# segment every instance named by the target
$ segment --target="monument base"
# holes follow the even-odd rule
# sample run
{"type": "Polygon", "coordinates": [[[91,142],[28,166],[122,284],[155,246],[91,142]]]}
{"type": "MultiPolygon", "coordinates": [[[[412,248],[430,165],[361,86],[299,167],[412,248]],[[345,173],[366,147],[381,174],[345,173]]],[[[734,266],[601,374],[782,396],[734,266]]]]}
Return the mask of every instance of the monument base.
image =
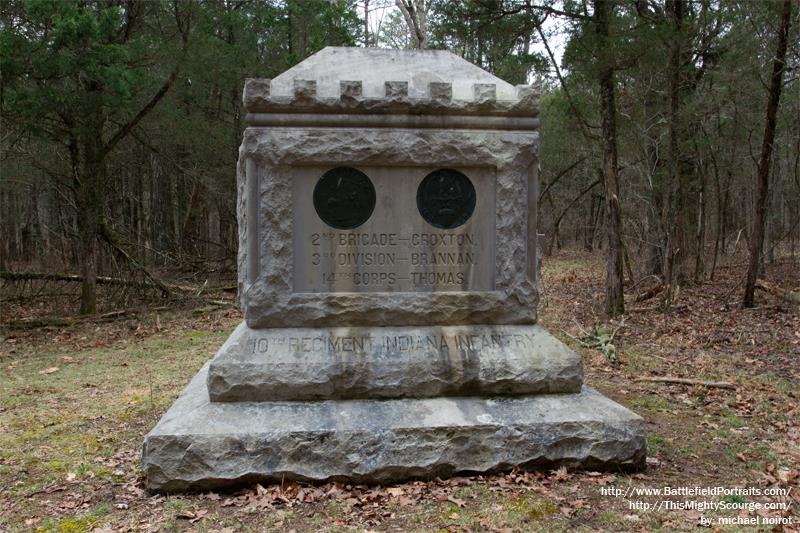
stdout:
{"type": "Polygon", "coordinates": [[[538,325],[510,326],[505,325],[397,327],[293,328],[252,329],[242,322],[231,335],[211,362],[208,375],[208,387],[211,402],[337,400],[469,396],[487,397],[580,392],[583,380],[581,357],[538,325]]]}
{"type": "Polygon", "coordinates": [[[594,469],[637,470],[645,465],[644,419],[586,386],[578,393],[497,398],[457,397],[383,400],[335,400],[308,402],[211,402],[206,384],[209,364],[205,365],[145,439],[142,462],[148,490],[164,492],[213,489],[250,482],[289,479],[310,481],[339,480],[360,483],[384,483],[413,478],[443,477],[460,472],[489,472],[506,470],[518,465],[524,468],[546,468],[562,465],[594,469]]]}

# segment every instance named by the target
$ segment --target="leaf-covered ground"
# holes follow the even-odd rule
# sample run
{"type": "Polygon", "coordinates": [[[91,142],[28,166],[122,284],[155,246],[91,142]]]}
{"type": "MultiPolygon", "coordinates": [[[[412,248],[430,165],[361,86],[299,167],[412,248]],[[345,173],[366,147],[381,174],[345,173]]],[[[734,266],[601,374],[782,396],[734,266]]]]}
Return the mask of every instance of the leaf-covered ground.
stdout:
{"type": "MultiPolygon", "coordinates": [[[[715,282],[683,288],[671,314],[657,311],[655,299],[633,304],[624,320],[606,321],[602,319],[603,269],[601,257],[563,253],[545,261],[541,323],[584,356],[587,383],[642,415],[648,424],[648,471],[632,475],[561,470],[536,473],[522,472],[411,483],[385,487],[284,484],[248,487],[238,492],[161,496],[144,493],[138,460],[142,439],[201,365],[212,355],[241,318],[232,308],[159,310],[124,316],[110,322],[77,322],[66,326],[5,330],[0,353],[0,531],[320,531],[571,531],[575,530],[666,531],[695,529],[703,518],[731,517],[794,520],[785,530],[798,529],[797,485],[800,460],[800,312],[761,292],[757,309],[739,309],[741,266],[719,268],[715,282]],[[633,495],[631,490],[667,487],[777,488],[790,493],[788,497],[717,496],[679,497],[633,495]],[[645,510],[643,504],[686,500],[724,503],[744,510],[657,509],[645,510]],[[733,383],[734,389],[639,381],[646,376],[665,376],[733,383]],[[752,509],[756,503],[777,503],[790,509],[752,509]],[[612,488],[629,494],[614,496],[612,488]]],[[[789,289],[800,290],[796,264],[769,266],[767,279],[789,289]]],[[[773,525],[723,526],[721,530],[773,530],[773,525]]],[[[8,324],[24,309],[7,307],[1,319],[8,324]]]]}

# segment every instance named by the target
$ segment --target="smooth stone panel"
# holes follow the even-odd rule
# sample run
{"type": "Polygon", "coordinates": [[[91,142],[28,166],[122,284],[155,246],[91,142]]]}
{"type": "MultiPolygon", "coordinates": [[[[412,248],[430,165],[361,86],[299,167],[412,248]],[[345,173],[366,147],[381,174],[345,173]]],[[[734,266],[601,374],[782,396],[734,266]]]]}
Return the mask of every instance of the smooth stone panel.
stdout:
{"type": "Polygon", "coordinates": [[[207,364],[145,439],[142,463],[148,489],[158,491],[206,490],[252,482],[287,479],[311,481],[337,480],[361,483],[386,483],[412,478],[430,478],[464,472],[487,472],[508,470],[518,465],[526,469],[559,466],[631,470],[643,468],[645,456],[644,419],[586,386],[581,393],[545,395],[496,399],[475,397],[385,400],[337,400],[318,402],[258,402],[232,403],[210,402],[206,386],[207,364]]]}
{"type": "Polygon", "coordinates": [[[211,401],[244,401],[301,400],[489,395],[517,395],[580,391],[582,384],[582,362],[578,355],[539,326],[476,326],[252,329],[243,323],[238,327],[211,362],[208,383],[211,401]]]}
{"type": "MultiPolygon", "coordinates": [[[[455,291],[474,292],[494,290],[496,221],[495,196],[496,188],[494,172],[484,168],[459,168],[475,189],[475,207],[466,222],[452,229],[435,228],[422,217],[417,207],[417,195],[420,184],[436,167],[357,167],[373,184],[377,197],[375,209],[363,224],[353,229],[338,229],[328,226],[317,213],[313,199],[315,185],[330,167],[304,166],[295,168],[293,180],[292,214],[293,218],[293,289],[294,293],[436,292],[455,291]]],[[[352,200],[338,205],[343,212],[350,213],[354,208],[352,200]]]]}

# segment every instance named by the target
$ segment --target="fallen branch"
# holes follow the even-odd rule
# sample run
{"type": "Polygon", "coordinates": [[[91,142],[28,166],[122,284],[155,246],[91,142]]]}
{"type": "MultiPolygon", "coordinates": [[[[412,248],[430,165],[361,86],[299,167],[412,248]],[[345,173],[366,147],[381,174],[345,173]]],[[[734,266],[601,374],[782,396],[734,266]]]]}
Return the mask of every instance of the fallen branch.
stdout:
{"type": "Polygon", "coordinates": [[[692,385],[696,385],[716,388],[731,389],[736,389],[736,387],[733,383],[722,381],[717,382],[667,376],[652,376],[650,377],[641,377],[636,379],[636,381],[670,383],[692,385]]]}
{"type": "Polygon", "coordinates": [[[217,300],[206,300],[206,306],[196,308],[192,310],[192,314],[202,314],[215,311],[222,307],[235,307],[235,302],[231,301],[217,300]]]}
{"type": "MultiPolygon", "coordinates": [[[[134,267],[140,270],[149,281],[140,281],[104,276],[96,276],[97,285],[114,285],[165,290],[169,293],[177,292],[188,293],[197,293],[198,287],[183,285],[167,282],[157,279],[153,274],[137,263],[132,263],[134,267]]],[[[80,283],[84,280],[83,276],[63,273],[31,272],[0,271],[0,280],[11,281],[34,281],[38,280],[45,281],[71,282],[80,283]]],[[[237,285],[232,287],[224,286],[220,290],[230,292],[237,289],[237,285]]]]}
{"type": "Polygon", "coordinates": [[[159,279],[125,250],[119,242],[118,238],[106,224],[101,224],[99,230],[99,235],[131,265],[142,273],[150,282],[161,290],[164,296],[170,296],[176,287],[170,287],[159,279]]]}
{"type": "MultiPolygon", "coordinates": [[[[8,281],[30,281],[35,280],[50,281],[73,282],[83,282],[83,277],[78,275],[61,273],[29,272],[0,271],[0,279],[8,281]]],[[[104,276],[97,276],[96,280],[97,284],[104,285],[117,285],[143,287],[152,285],[144,282],[104,276]]]]}
{"type": "Polygon", "coordinates": [[[756,280],[756,288],[760,289],[781,299],[795,305],[800,305],[800,293],[786,290],[761,280],[756,280]]]}
{"type": "Polygon", "coordinates": [[[96,315],[89,315],[81,317],[47,317],[10,321],[2,324],[10,329],[34,329],[44,327],[66,327],[81,323],[99,323],[110,322],[130,316],[136,316],[142,313],[150,313],[156,311],[169,310],[167,306],[153,307],[155,308],[139,309],[134,308],[118,310],[96,315]]]}
{"type": "Polygon", "coordinates": [[[656,296],[662,292],[665,288],[665,284],[662,283],[642,293],[635,298],[635,302],[641,302],[652,298],[656,296]]]}
{"type": "MultiPolygon", "coordinates": [[[[656,311],[664,311],[663,302],[652,306],[638,307],[627,309],[626,312],[631,313],[639,312],[656,311]]],[[[689,308],[688,304],[682,304],[678,305],[674,305],[669,308],[670,313],[671,312],[684,310],[689,308]]]]}

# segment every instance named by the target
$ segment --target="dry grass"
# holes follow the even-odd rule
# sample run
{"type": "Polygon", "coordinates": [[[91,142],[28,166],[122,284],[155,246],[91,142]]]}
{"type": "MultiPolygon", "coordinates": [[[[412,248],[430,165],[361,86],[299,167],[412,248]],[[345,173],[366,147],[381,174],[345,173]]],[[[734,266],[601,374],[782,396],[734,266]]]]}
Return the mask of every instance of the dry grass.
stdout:
{"type": "MultiPolygon", "coordinates": [[[[294,485],[249,489],[237,494],[154,496],[142,492],[138,461],[142,438],[193,375],[214,352],[239,320],[236,312],[215,310],[200,316],[184,311],[145,315],[108,324],[79,324],[68,327],[8,332],[0,347],[0,531],[183,530],[212,531],[459,531],[688,530],[696,527],[698,512],[633,510],[626,499],[602,495],[601,487],[722,486],[796,486],[800,444],[798,381],[800,374],[800,321],[798,313],[762,294],[760,308],[744,311],[736,307],[738,269],[723,269],[717,282],[684,289],[680,303],[688,307],[669,315],[647,310],[626,316],[624,323],[601,319],[602,263],[599,258],[565,253],[545,261],[542,323],[584,356],[587,383],[641,414],[647,420],[650,469],[634,476],[561,471],[536,475],[501,475],[399,485],[392,489],[327,485],[312,489],[294,485]],[[737,391],[639,382],[634,378],[652,374],[723,379],[737,383],[737,391]],[[597,325],[615,332],[616,362],[573,341],[597,325]],[[282,494],[290,503],[274,497],[282,494]]],[[[776,270],[769,275],[782,279],[793,274],[776,270]]]]}

